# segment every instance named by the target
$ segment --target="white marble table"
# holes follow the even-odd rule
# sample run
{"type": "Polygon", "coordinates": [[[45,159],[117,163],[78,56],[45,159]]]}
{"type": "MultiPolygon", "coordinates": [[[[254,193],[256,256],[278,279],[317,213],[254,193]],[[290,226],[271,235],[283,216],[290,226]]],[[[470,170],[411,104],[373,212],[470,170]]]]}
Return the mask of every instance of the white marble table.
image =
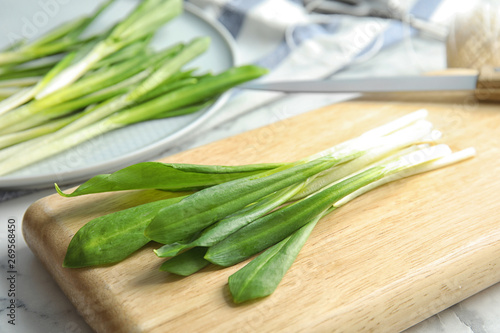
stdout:
{"type": "MultiPolygon", "coordinates": [[[[55,192],[52,188],[31,193],[0,203],[0,269],[2,274],[0,281],[0,332],[17,332],[21,333],[42,332],[87,333],[92,331],[79,315],[46,270],[26,245],[21,234],[21,223],[23,215],[28,206],[40,198],[55,192]],[[15,289],[17,302],[15,326],[8,323],[9,277],[7,262],[7,222],[10,218],[15,220],[17,229],[16,240],[16,280],[15,289]]],[[[198,132],[179,144],[176,148],[164,152],[163,156],[195,147],[277,121],[278,119],[291,116],[356,96],[357,95],[313,94],[289,95],[280,101],[257,109],[235,119],[229,119],[213,128],[198,132]]],[[[496,284],[481,292],[407,330],[408,333],[435,333],[439,332],[454,333],[466,332],[483,333],[500,332],[500,284],[496,284]]],[[[425,38],[416,38],[411,45],[399,44],[383,51],[370,60],[341,72],[337,76],[352,77],[367,75],[384,75],[413,74],[444,67],[444,47],[441,43],[425,38]]]]}

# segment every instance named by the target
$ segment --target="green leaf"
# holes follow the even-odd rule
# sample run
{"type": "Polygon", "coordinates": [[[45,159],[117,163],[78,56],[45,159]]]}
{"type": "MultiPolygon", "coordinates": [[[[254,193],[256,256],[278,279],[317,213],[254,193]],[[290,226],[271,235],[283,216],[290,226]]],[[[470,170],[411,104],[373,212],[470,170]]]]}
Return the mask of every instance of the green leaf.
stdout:
{"type": "MultiPolygon", "coordinates": [[[[240,229],[219,243],[209,248],[204,258],[215,264],[223,266],[230,266],[242,261],[282,240],[326,210],[335,202],[346,195],[369,183],[382,177],[384,174],[382,167],[374,167],[342,181],[313,195],[271,213],[240,229]]],[[[183,200],[178,204],[170,206],[172,208],[187,200],[183,200]]],[[[161,213],[168,208],[159,212],[161,213]]],[[[152,223],[157,219],[155,218],[152,223]]]]}
{"type": "Polygon", "coordinates": [[[195,193],[177,204],[161,210],[146,229],[145,233],[151,239],[163,244],[175,243],[192,237],[199,231],[269,194],[304,180],[336,164],[339,160],[335,158],[327,157],[300,164],[290,164],[278,169],[224,183],[213,187],[207,188],[195,193]]]}
{"type": "Polygon", "coordinates": [[[97,175],[78,187],[73,193],[67,194],[63,193],[56,184],[56,189],[60,195],[67,197],[72,197],[86,194],[137,189],[160,189],[174,191],[204,188],[236,179],[260,173],[264,171],[271,170],[281,166],[283,164],[260,164],[236,166],[220,166],[164,163],[156,162],[145,162],[135,164],[110,174],[97,175]]]}
{"type": "Polygon", "coordinates": [[[183,107],[173,110],[164,112],[164,113],[157,114],[150,119],[160,119],[185,115],[197,112],[210,106],[214,103],[215,99],[211,99],[202,103],[191,105],[192,106],[183,107]]]}
{"type": "Polygon", "coordinates": [[[124,259],[139,249],[150,241],[144,234],[144,230],[147,225],[153,218],[159,210],[182,200],[185,196],[180,196],[149,203],[130,208],[96,218],[90,221],[81,228],[72,239],[68,247],[64,261],[62,266],[73,268],[116,263],[124,259]]]}
{"type": "Polygon", "coordinates": [[[202,269],[211,263],[203,258],[208,248],[200,247],[195,247],[179,255],[168,260],[161,265],[160,271],[165,271],[179,275],[183,276],[187,276],[195,273],[202,269]]]}
{"type": "Polygon", "coordinates": [[[299,183],[267,196],[261,199],[254,204],[248,206],[220,221],[212,225],[206,229],[194,240],[187,243],[178,243],[166,244],[154,252],[160,257],[172,257],[183,250],[197,246],[209,247],[223,240],[231,234],[276,208],[285,202],[299,191],[304,185],[304,183],[299,183]]]}
{"type": "Polygon", "coordinates": [[[191,82],[196,83],[197,79],[192,74],[194,70],[189,70],[191,71],[179,72],[173,75],[168,78],[154,89],[139,97],[136,102],[141,103],[169,92],[173,90],[183,86],[183,84],[179,85],[178,81],[185,82],[191,82]],[[184,81],[188,79],[192,81],[184,81]]]}
{"type": "Polygon", "coordinates": [[[199,37],[193,39],[183,47],[180,51],[154,71],[154,73],[141,83],[138,87],[131,91],[127,98],[132,101],[137,101],[144,95],[155,89],[160,85],[173,76],[185,65],[205,52],[208,48],[210,44],[210,37],[199,37]]]}
{"type": "Polygon", "coordinates": [[[317,223],[322,215],[318,216],[295,232],[290,236],[266,250],[241,269],[228,278],[229,288],[235,303],[239,303],[253,299],[267,296],[273,293],[281,281],[285,274],[291,266],[317,223]]]}
{"type": "Polygon", "coordinates": [[[83,31],[112,4],[115,0],[108,0],[98,7],[96,11],[92,14],[81,18],[76,20],[72,20],[62,24],[54,29],[50,31],[44,36],[36,40],[32,43],[27,46],[30,48],[37,46],[45,45],[60,39],[75,39],[79,38],[83,31]]]}
{"type": "MultiPolygon", "coordinates": [[[[125,124],[130,124],[146,120],[153,118],[159,114],[204,101],[214,97],[241,83],[257,78],[267,73],[267,70],[257,66],[249,65],[247,66],[233,67],[217,75],[200,78],[197,84],[191,86],[183,87],[159,96],[148,101],[130,108],[121,111],[111,116],[109,120],[114,123],[125,124]]],[[[130,93],[130,98],[137,99],[137,95],[142,94],[143,89],[148,89],[153,84],[157,84],[159,80],[164,80],[164,77],[157,80],[153,80],[149,79],[136,89],[130,93]]],[[[158,70],[156,74],[161,72],[158,70]]]]}

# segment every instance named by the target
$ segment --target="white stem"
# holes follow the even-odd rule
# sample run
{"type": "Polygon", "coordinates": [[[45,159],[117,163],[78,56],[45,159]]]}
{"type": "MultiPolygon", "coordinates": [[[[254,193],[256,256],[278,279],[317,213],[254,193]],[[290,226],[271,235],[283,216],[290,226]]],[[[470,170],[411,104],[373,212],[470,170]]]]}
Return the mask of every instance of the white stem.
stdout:
{"type": "MultiPolygon", "coordinates": [[[[87,110],[82,112],[89,112],[82,117],[77,119],[55,132],[47,135],[42,138],[31,140],[0,150],[0,160],[7,158],[14,159],[18,157],[23,158],[27,151],[47,151],[49,147],[55,147],[55,142],[63,141],[65,137],[69,136],[78,131],[82,130],[108,116],[114,112],[127,106],[130,102],[126,99],[126,95],[122,95],[95,106],[96,105],[90,106],[87,110]]],[[[119,126],[116,124],[112,126],[119,126]]]]}
{"type": "Polygon", "coordinates": [[[390,175],[378,180],[355,191],[336,202],[333,206],[337,208],[345,204],[359,196],[375,188],[387,183],[403,178],[444,167],[475,156],[476,153],[474,148],[468,148],[461,151],[450,154],[437,159],[428,161],[403,170],[390,175]]]}
{"type": "Polygon", "coordinates": [[[63,128],[59,131],[55,133],[60,137],[70,134],[75,131],[82,129],[107,117],[115,112],[120,110],[126,107],[132,103],[127,99],[127,94],[116,97],[108,100],[103,103],[98,104],[94,107],[89,108],[88,111],[83,111],[88,113],[63,128]]]}
{"type": "Polygon", "coordinates": [[[18,59],[23,56],[22,52],[10,51],[8,52],[1,52],[0,55],[0,66],[16,64],[17,61],[18,63],[18,59]]]}
{"type": "MultiPolygon", "coordinates": [[[[12,152],[12,150],[7,150],[3,148],[9,147],[33,139],[37,139],[42,136],[53,132],[61,128],[66,125],[73,120],[76,116],[70,116],[65,118],[64,118],[53,121],[49,123],[38,126],[25,130],[0,136],[0,159],[4,159],[9,156],[9,151],[12,152]]],[[[27,148],[32,147],[31,141],[29,145],[24,146],[27,148]]]]}
{"type": "Polygon", "coordinates": [[[40,139],[39,138],[35,138],[17,144],[12,146],[1,149],[0,150],[0,161],[2,161],[18,153],[22,153],[28,151],[37,144],[40,139]]]}
{"type": "Polygon", "coordinates": [[[432,130],[429,134],[422,138],[422,142],[429,142],[433,143],[442,138],[442,134],[443,133],[438,130],[432,130]]]}
{"type": "MultiPolygon", "coordinates": [[[[19,64],[16,68],[23,69],[31,69],[44,66],[54,66],[61,60],[65,57],[65,54],[56,54],[54,55],[49,55],[45,56],[42,58],[34,59],[26,63],[19,64]]],[[[8,72],[8,68],[7,70],[4,72],[8,72]]],[[[2,72],[0,71],[0,73],[4,73],[2,72]]]]}
{"type": "Polygon", "coordinates": [[[428,147],[412,152],[384,165],[384,168],[387,174],[391,174],[423,163],[443,157],[451,154],[452,152],[448,145],[442,144],[437,145],[428,147]]]}
{"type": "Polygon", "coordinates": [[[421,117],[424,112],[419,112],[415,113],[411,113],[412,117],[404,119],[404,122],[399,120],[388,123],[391,125],[384,129],[385,125],[376,129],[376,131],[369,135],[364,134],[354,139],[349,140],[311,156],[305,160],[312,160],[324,156],[328,156],[343,155],[347,152],[351,153],[354,151],[365,152],[376,147],[389,144],[396,142],[408,145],[427,136],[431,133],[433,125],[428,121],[420,119],[421,118],[415,119],[417,115],[421,117]],[[394,131],[395,125],[404,125],[404,126],[394,131]],[[412,119],[412,123],[408,121],[412,119]]]}
{"type": "Polygon", "coordinates": [[[15,94],[22,90],[22,88],[16,87],[12,87],[8,86],[10,87],[0,87],[0,96],[5,97],[3,98],[10,97],[15,94]]]}
{"type": "Polygon", "coordinates": [[[376,148],[364,155],[347,163],[329,169],[317,175],[315,179],[292,198],[292,200],[300,199],[309,195],[326,187],[329,187],[343,180],[374,166],[383,164],[407,154],[413,151],[427,147],[429,145],[415,145],[397,151],[403,147],[398,144],[395,144],[376,148]]]}
{"type": "Polygon", "coordinates": [[[419,110],[415,111],[399,118],[383,125],[368,131],[363,134],[362,137],[379,137],[387,135],[396,131],[412,124],[418,121],[426,118],[428,114],[428,111],[424,109],[419,110]]]}
{"type": "Polygon", "coordinates": [[[24,88],[8,98],[0,102],[0,115],[12,110],[21,105],[27,102],[33,98],[36,93],[36,87],[27,87],[29,88],[24,88]]]}
{"type": "Polygon", "coordinates": [[[120,127],[121,126],[104,120],[102,121],[91,125],[81,130],[75,132],[63,138],[50,142],[50,144],[38,149],[33,150],[29,153],[18,156],[12,157],[0,163],[0,175],[4,175],[20,169],[29,165],[66,150],[100,135],[120,127]]]}
{"type": "Polygon", "coordinates": [[[79,79],[99,61],[110,53],[107,44],[103,43],[100,43],[89,53],[81,60],[63,70],[50,81],[41,91],[36,93],[35,99],[40,99],[60,89],[69,85],[79,79]]]}
{"type": "MultiPolygon", "coordinates": [[[[408,125],[408,122],[398,122],[406,126],[390,134],[380,137],[369,136],[365,137],[363,135],[357,139],[351,140],[349,145],[344,145],[344,149],[338,149],[337,146],[312,156],[308,159],[314,158],[318,155],[327,154],[340,156],[357,151],[365,152],[363,155],[346,163],[325,171],[293,198],[298,199],[304,197],[321,189],[326,186],[330,186],[355,172],[357,172],[379,160],[399,150],[419,143],[428,138],[432,132],[432,124],[424,120],[418,120],[408,125]]],[[[419,112],[420,116],[423,113],[419,112]]]]}
{"type": "Polygon", "coordinates": [[[42,77],[24,77],[26,78],[21,78],[5,80],[1,80],[0,83],[0,88],[7,87],[22,87],[31,86],[39,82],[41,78],[42,77]]]}

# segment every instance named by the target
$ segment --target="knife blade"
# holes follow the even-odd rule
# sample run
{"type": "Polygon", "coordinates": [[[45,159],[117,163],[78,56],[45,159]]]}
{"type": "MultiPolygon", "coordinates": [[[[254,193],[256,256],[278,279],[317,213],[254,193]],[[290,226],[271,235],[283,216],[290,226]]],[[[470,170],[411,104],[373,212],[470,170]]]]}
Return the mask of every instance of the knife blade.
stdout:
{"type": "Polygon", "coordinates": [[[419,76],[379,77],[348,79],[289,81],[271,82],[253,81],[237,86],[245,89],[275,91],[295,93],[302,93],[313,92],[324,93],[347,92],[365,92],[378,93],[391,92],[446,91],[473,91],[476,98],[483,101],[500,101],[500,69],[492,66],[484,66],[478,70],[476,69],[448,69],[419,76]]]}
{"type": "Polygon", "coordinates": [[[245,89],[275,91],[288,92],[292,93],[307,92],[329,93],[334,92],[383,92],[416,91],[446,91],[469,90],[475,90],[477,86],[478,75],[448,75],[444,76],[410,76],[388,77],[348,79],[315,80],[293,81],[259,82],[249,82],[241,85],[238,87],[245,89]]]}
{"type": "Polygon", "coordinates": [[[479,69],[455,68],[438,71],[419,76],[378,77],[353,79],[343,79],[300,81],[289,81],[271,82],[253,81],[247,82],[239,86],[239,88],[297,93],[317,92],[322,93],[347,92],[369,92],[376,93],[422,91],[473,91],[476,98],[481,101],[487,101],[500,102],[500,68],[496,68],[492,66],[486,65],[479,69]]]}

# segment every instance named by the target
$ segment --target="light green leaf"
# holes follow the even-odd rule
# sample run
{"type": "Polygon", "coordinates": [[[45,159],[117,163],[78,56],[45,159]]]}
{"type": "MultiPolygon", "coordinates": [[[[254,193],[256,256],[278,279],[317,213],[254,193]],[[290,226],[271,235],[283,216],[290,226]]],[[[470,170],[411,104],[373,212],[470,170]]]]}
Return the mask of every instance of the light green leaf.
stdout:
{"type": "MultiPolygon", "coordinates": [[[[223,266],[230,266],[242,261],[282,240],[326,210],[337,200],[365,185],[380,178],[384,175],[382,167],[374,167],[351,177],[302,200],[273,212],[240,229],[216,245],[209,247],[205,258],[215,264],[223,266]]],[[[179,204],[170,206],[175,207],[179,204]]]]}
{"type": "Polygon", "coordinates": [[[172,258],[163,263],[160,268],[160,271],[165,271],[179,275],[183,276],[187,276],[195,273],[202,269],[211,263],[203,258],[208,248],[200,247],[195,247],[172,258]]]}
{"type": "Polygon", "coordinates": [[[254,259],[241,269],[228,278],[229,288],[235,303],[239,303],[253,299],[267,296],[273,293],[294,261],[317,223],[322,215],[320,215],[280,242],[269,248],[254,259]]]}
{"type": "Polygon", "coordinates": [[[110,174],[105,174],[97,175],[78,187],[75,191],[69,194],[63,193],[56,184],[56,189],[60,195],[67,197],[72,197],[86,194],[137,189],[160,189],[173,191],[199,189],[211,186],[247,176],[256,174],[279,167],[282,164],[261,164],[237,166],[220,166],[166,163],[154,162],[145,162],[135,164],[110,174]]]}
{"type": "Polygon", "coordinates": [[[92,220],[83,226],[75,235],[70,242],[64,261],[63,266],[73,268],[116,263],[124,259],[150,241],[144,234],[144,230],[148,224],[159,210],[182,200],[184,196],[161,200],[137,206],[99,217],[92,220]]]}
{"type": "Polygon", "coordinates": [[[207,188],[195,193],[177,204],[161,210],[146,229],[145,233],[151,239],[164,244],[168,244],[186,240],[205,228],[269,194],[304,180],[338,163],[336,158],[327,157],[304,163],[286,165],[281,168],[224,183],[213,187],[207,188]]]}

